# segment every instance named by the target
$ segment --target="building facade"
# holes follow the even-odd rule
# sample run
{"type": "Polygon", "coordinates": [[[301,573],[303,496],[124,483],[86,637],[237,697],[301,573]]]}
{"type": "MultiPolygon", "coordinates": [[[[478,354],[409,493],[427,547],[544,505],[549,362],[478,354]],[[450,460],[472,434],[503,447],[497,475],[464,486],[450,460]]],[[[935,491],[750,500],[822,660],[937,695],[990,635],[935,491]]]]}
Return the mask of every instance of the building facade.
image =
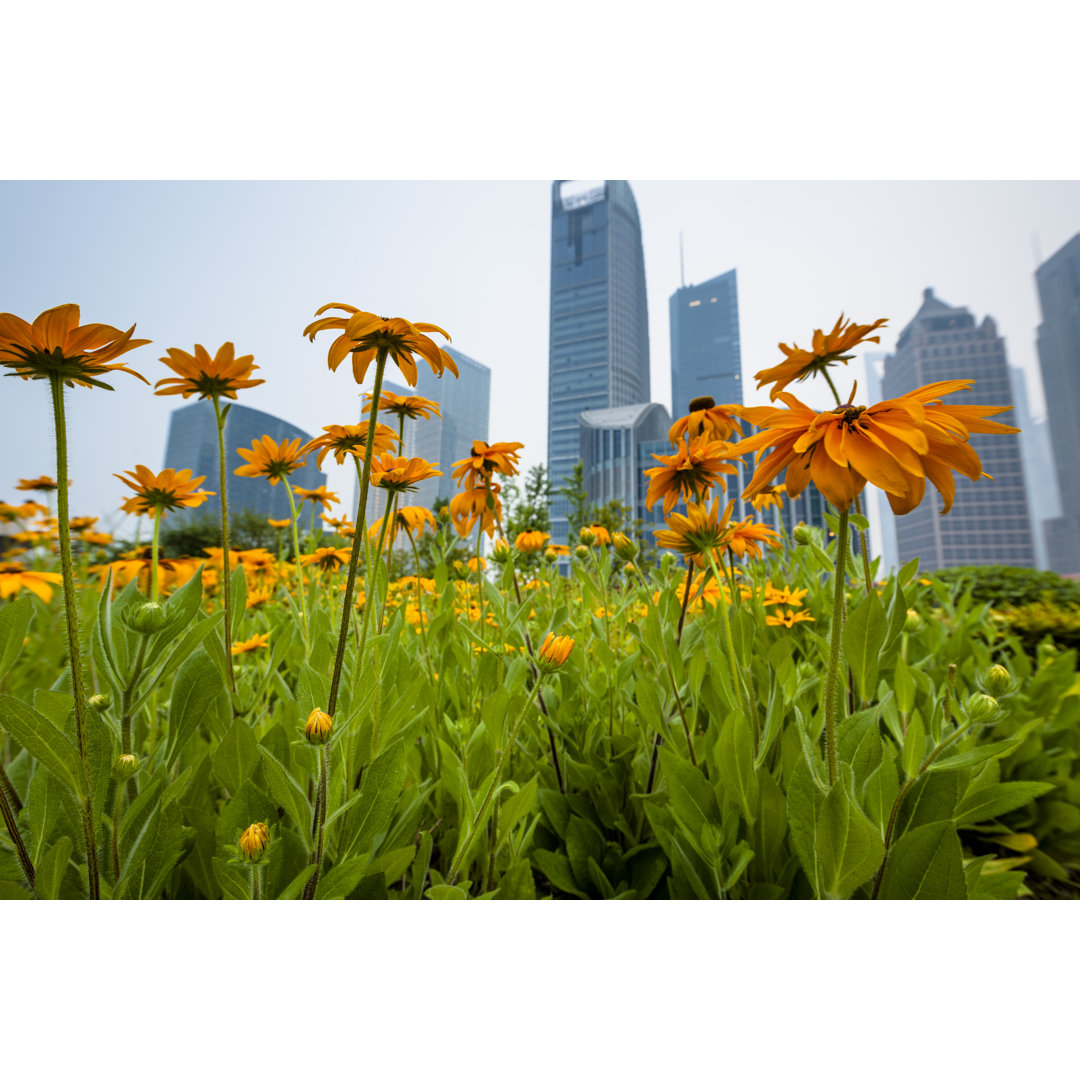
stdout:
{"type": "MultiPolygon", "coordinates": [[[[879,574],[884,577],[892,570],[898,569],[900,564],[897,552],[896,521],[885,493],[874,485],[868,483],[864,491],[863,511],[870,522],[870,545],[873,556],[881,559],[879,574]]],[[[864,372],[856,403],[870,405],[884,400],[882,381],[887,352],[865,352],[863,356],[864,372]]]]}
{"type": "MultiPolygon", "coordinates": [[[[273,415],[233,403],[225,421],[226,479],[230,515],[248,510],[268,518],[286,519],[291,514],[287,492],[282,482],[272,486],[266,478],[237,476],[233,470],[248,463],[237,452],[238,446],[250,451],[253,441],[267,434],[277,442],[299,438],[302,446],[313,437],[295,426],[273,415]]],[[[163,467],[179,470],[190,468],[195,476],[206,475],[204,486],[217,492],[219,487],[219,456],[217,423],[213,404],[208,401],[200,401],[175,409],[170,416],[163,467]]],[[[290,475],[290,483],[295,487],[316,488],[326,483],[327,476],[316,468],[312,456],[306,465],[290,475]]],[[[213,495],[199,508],[198,513],[212,513],[219,516],[218,495],[213,495]]],[[[308,514],[300,514],[301,527],[308,522],[308,514]]]]}
{"type": "Polygon", "coordinates": [[[691,399],[710,395],[717,404],[743,404],[736,273],[733,269],[702,284],[681,287],[669,298],[671,360],[672,411],[675,416],[686,415],[691,399]]]}
{"type": "Polygon", "coordinates": [[[1019,367],[1010,366],[1009,372],[1015,405],[1014,418],[1010,422],[1021,429],[1020,437],[1023,466],[1037,567],[1041,569],[1049,569],[1045,538],[1044,523],[1061,515],[1061,510],[1045,418],[1037,421],[1031,415],[1025,372],[1019,367]]]}
{"type": "Polygon", "coordinates": [[[649,402],[650,393],[648,317],[641,229],[635,198],[626,180],[589,182],[555,181],[552,191],[552,221],[549,343],[548,471],[552,489],[552,542],[567,543],[569,503],[558,493],[579,459],[581,438],[578,419],[581,412],[649,402]]]}
{"type": "Polygon", "coordinates": [[[1075,467],[1080,458],[1080,427],[1076,419],[1080,411],[1080,234],[1076,234],[1057,252],[1038,267],[1035,275],[1043,321],[1038,329],[1037,346],[1046,401],[1048,429],[1061,512],[1046,522],[1044,531],[1049,568],[1061,574],[1080,574],[1080,471],[1075,467]]]}
{"type": "MultiPolygon", "coordinates": [[[[899,562],[903,564],[918,555],[923,571],[966,565],[1001,564],[1034,568],[1035,557],[1019,439],[1016,435],[972,435],[971,446],[981,459],[983,471],[993,477],[974,483],[957,474],[954,504],[948,515],[941,515],[941,497],[928,481],[924,501],[910,513],[895,518],[899,562]]],[[[994,320],[987,315],[979,326],[966,308],[948,306],[927,288],[919,311],[899,335],[895,351],[886,358],[883,385],[885,399],[894,398],[926,384],[952,379],[969,379],[975,382],[973,401],[981,405],[1014,406],[1004,341],[998,334],[994,320]]],[[[952,399],[965,404],[963,391],[952,399]]],[[[997,418],[1007,423],[1013,419],[1007,415],[997,418]]]]}

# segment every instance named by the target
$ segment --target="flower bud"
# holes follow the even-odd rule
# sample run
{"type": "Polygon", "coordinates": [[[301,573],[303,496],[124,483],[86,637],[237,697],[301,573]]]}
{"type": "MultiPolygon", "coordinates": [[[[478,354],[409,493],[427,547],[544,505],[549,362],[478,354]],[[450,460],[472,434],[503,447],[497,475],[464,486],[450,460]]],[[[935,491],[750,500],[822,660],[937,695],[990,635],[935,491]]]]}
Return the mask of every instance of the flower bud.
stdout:
{"type": "Polygon", "coordinates": [[[327,713],[316,707],[310,713],[304,729],[304,733],[309,742],[321,744],[329,740],[332,729],[332,717],[327,713]]]}
{"type": "Polygon", "coordinates": [[[918,611],[914,609],[907,609],[905,625],[904,629],[909,633],[914,633],[921,629],[922,625],[922,618],[918,611]]]}
{"type": "Polygon", "coordinates": [[[503,564],[512,557],[512,551],[509,545],[504,539],[500,537],[495,541],[491,555],[494,562],[503,564]]]}
{"type": "Polygon", "coordinates": [[[589,548],[584,545],[580,544],[575,547],[574,552],[575,556],[581,559],[583,559],[587,557],[589,553],[589,548]]]}
{"type": "Polygon", "coordinates": [[[168,620],[168,616],[163,606],[155,602],[144,602],[125,612],[124,622],[131,629],[139,633],[146,634],[156,633],[164,627],[168,620]]]}
{"type": "Polygon", "coordinates": [[[107,696],[99,693],[93,695],[88,699],[87,704],[92,708],[98,711],[108,708],[110,702],[107,696]]]}
{"type": "Polygon", "coordinates": [[[596,545],[599,541],[597,535],[588,528],[580,530],[579,537],[579,546],[590,547],[596,545]]]}
{"type": "Polygon", "coordinates": [[[631,539],[621,532],[616,532],[612,538],[613,547],[617,556],[622,560],[629,562],[633,562],[638,553],[638,546],[631,539]]]}
{"type": "Polygon", "coordinates": [[[438,517],[444,522],[450,521],[451,517],[450,511],[447,505],[439,508],[438,517]]]}
{"type": "Polygon", "coordinates": [[[970,695],[967,700],[966,707],[967,715],[973,722],[987,724],[992,722],[999,710],[999,705],[995,698],[987,694],[977,692],[970,695]]]}
{"type": "Polygon", "coordinates": [[[259,861],[267,849],[269,842],[269,830],[265,822],[258,822],[250,825],[241,835],[239,842],[239,846],[244,857],[253,862],[259,861]]]}
{"type": "Polygon", "coordinates": [[[574,645],[574,639],[568,636],[556,636],[549,632],[539,650],[538,659],[538,665],[542,673],[549,673],[564,665],[574,645]]]}
{"type": "Polygon", "coordinates": [[[548,563],[555,563],[560,556],[550,547],[545,550],[544,557],[548,563]]]}
{"type": "Polygon", "coordinates": [[[813,534],[809,527],[804,523],[800,523],[796,525],[792,531],[792,538],[796,544],[804,546],[813,543],[813,534]]]}
{"type": "Polygon", "coordinates": [[[997,664],[984,671],[976,680],[981,689],[989,695],[998,698],[1011,694],[1018,688],[1019,682],[1011,676],[1007,669],[1003,665],[997,664]]]}
{"type": "Polygon", "coordinates": [[[135,755],[131,754],[124,754],[119,757],[114,764],[113,772],[117,779],[124,780],[129,779],[138,771],[140,764],[135,755]]]}

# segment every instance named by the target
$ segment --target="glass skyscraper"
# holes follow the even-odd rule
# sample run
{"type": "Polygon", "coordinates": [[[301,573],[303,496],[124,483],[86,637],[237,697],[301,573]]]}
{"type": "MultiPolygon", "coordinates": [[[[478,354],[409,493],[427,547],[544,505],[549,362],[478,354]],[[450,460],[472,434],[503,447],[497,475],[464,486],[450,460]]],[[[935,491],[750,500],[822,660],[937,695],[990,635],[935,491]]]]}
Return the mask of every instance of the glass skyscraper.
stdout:
{"type": "MultiPolygon", "coordinates": [[[[948,515],[941,515],[941,497],[928,481],[924,501],[910,513],[895,518],[899,561],[903,564],[918,555],[923,570],[970,565],[1000,564],[1034,568],[1035,558],[1019,441],[1017,435],[974,434],[969,444],[981,459],[983,471],[994,478],[973,482],[956,473],[955,500],[948,515]]],[[[966,308],[948,306],[926,288],[920,309],[898,337],[896,351],[886,358],[883,386],[884,398],[894,398],[926,384],[953,379],[972,379],[976,384],[971,396],[962,391],[947,400],[960,404],[1007,406],[1014,405],[1004,342],[998,334],[994,320],[987,315],[979,326],[966,308]]],[[[1008,424],[1013,419],[1008,413],[995,418],[1008,424]]]]}
{"type": "Polygon", "coordinates": [[[557,493],[572,472],[580,454],[579,413],[650,401],[648,314],[641,230],[636,203],[628,181],[611,180],[593,182],[555,181],[552,192],[552,238],[550,318],[548,430],[548,468],[552,491],[552,542],[567,543],[569,503],[557,493]]]}
{"type": "MultiPolygon", "coordinates": [[[[248,463],[235,451],[239,446],[250,450],[252,441],[268,434],[277,442],[299,438],[302,445],[311,440],[311,435],[277,417],[242,405],[233,404],[226,419],[224,431],[228,503],[231,515],[247,509],[269,518],[285,519],[290,516],[288,495],[282,482],[272,486],[266,478],[236,476],[233,470],[248,463]]],[[[218,492],[219,475],[217,423],[213,406],[209,401],[199,401],[172,411],[170,418],[164,462],[164,467],[179,470],[191,468],[195,476],[206,475],[203,487],[218,492]]],[[[316,468],[313,455],[306,465],[290,475],[290,483],[295,487],[316,488],[326,483],[327,476],[316,468]]],[[[202,504],[199,512],[221,515],[216,494],[202,504]]],[[[341,508],[335,505],[332,510],[334,516],[341,514],[341,508]]],[[[299,520],[302,525],[309,519],[304,513],[299,520]]]]}
{"type": "Polygon", "coordinates": [[[702,284],[681,287],[669,299],[671,350],[672,410],[675,417],[686,415],[690,401],[697,397],[712,396],[716,404],[743,404],[736,271],[733,269],[702,284]]]}
{"type": "Polygon", "coordinates": [[[1080,469],[1080,425],[1076,422],[1080,409],[1080,233],[1036,269],[1036,280],[1043,321],[1038,329],[1037,345],[1046,400],[1048,424],[1060,504],[1060,515],[1045,522],[1045,535],[1049,568],[1061,574],[1080,574],[1080,469]]]}

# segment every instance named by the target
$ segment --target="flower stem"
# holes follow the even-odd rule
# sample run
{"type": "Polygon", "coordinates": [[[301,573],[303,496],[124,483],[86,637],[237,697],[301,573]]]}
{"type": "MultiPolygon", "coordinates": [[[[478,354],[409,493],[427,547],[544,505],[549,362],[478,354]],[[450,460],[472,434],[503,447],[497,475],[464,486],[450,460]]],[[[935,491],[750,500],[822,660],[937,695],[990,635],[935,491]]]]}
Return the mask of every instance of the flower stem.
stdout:
{"type": "Polygon", "coordinates": [[[222,544],[223,554],[222,587],[225,616],[224,645],[226,663],[231,693],[236,694],[236,686],[231,647],[232,642],[231,593],[231,569],[229,527],[227,500],[227,475],[224,436],[226,416],[222,411],[219,398],[215,395],[213,399],[218,431],[219,459],[219,479],[222,521],[222,544]]]}
{"type": "MultiPolygon", "coordinates": [[[[739,706],[750,719],[753,727],[754,750],[756,755],[759,745],[759,727],[757,713],[750,709],[741,675],[735,655],[732,630],[726,602],[721,594],[716,605],[721,615],[721,621],[725,642],[725,649],[728,653],[730,670],[734,693],[739,706]]],[[[714,552],[710,549],[708,553],[709,561],[718,585],[723,580],[714,556],[714,552]]],[[[734,594],[735,588],[733,578],[728,592],[734,594]]]]}
{"type": "Polygon", "coordinates": [[[842,710],[841,685],[839,677],[841,643],[844,615],[844,592],[846,577],[846,557],[850,539],[848,525],[849,509],[844,509],[840,515],[837,539],[837,556],[834,580],[834,597],[830,638],[830,656],[825,689],[825,736],[829,781],[830,785],[836,783],[837,773],[836,746],[836,725],[838,714],[842,710]]]}
{"type": "Polygon", "coordinates": [[[320,772],[314,811],[313,828],[316,846],[311,859],[316,869],[304,888],[303,899],[314,900],[321,870],[321,866],[324,849],[328,770],[329,744],[324,744],[320,750],[320,772]]]}
{"type": "Polygon", "coordinates": [[[15,848],[20,865],[31,893],[35,895],[35,870],[18,828],[15,816],[3,785],[0,785],[0,814],[3,818],[5,826],[15,848]]]}
{"type": "Polygon", "coordinates": [[[301,611],[306,653],[310,653],[309,627],[306,606],[306,591],[303,584],[303,575],[301,565],[298,540],[297,519],[297,512],[293,492],[287,476],[283,476],[282,478],[289,499],[291,512],[291,528],[293,540],[294,557],[300,600],[301,611]]]}
{"type": "Polygon", "coordinates": [[[100,899],[96,820],[93,812],[85,696],[69,527],[66,420],[64,410],[62,377],[55,375],[50,377],[55,424],[57,455],[57,515],[66,620],[74,701],[78,750],[82,765],[86,790],[83,803],[83,824],[87,855],[89,898],[100,899]]]}
{"type": "Polygon", "coordinates": [[[159,545],[160,523],[162,515],[161,507],[157,507],[154,513],[154,526],[153,530],[150,574],[151,578],[150,586],[151,602],[157,603],[159,595],[158,570],[159,558],[159,545]]]}

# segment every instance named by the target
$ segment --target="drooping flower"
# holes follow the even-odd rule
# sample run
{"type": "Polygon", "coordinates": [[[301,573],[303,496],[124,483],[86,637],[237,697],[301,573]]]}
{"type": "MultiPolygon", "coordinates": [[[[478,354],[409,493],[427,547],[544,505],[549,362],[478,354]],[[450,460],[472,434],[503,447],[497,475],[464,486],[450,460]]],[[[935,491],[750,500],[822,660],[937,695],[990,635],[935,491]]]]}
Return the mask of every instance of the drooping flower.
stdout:
{"type": "MultiPolygon", "coordinates": [[[[332,451],[337,464],[343,464],[347,454],[362,460],[365,454],[368,431],[368,420],[354,425],[330,425],[323,428],[325,434],[312,440],[305,445],[300,452],[305,455],[314,451],[319,450],[316,460],[317,466],[321,469],[325,457],[332,451]]],[[[377,422],[375,427],[373,453],[394,452],[401,441],[398,435],[388,426],[377,422]]]]}
{"type": "Polygon", "coordinates": [[[709,551],[720,551],[725,547],[730,536],[729,523],[735,500],[729,501],[721,516],[718,500],[714,498],[707,510],[702,504],[692,502],[687,505],[686,514],[670,513],[664,521],[670,528],[654,530],[654,535],[658,546],[677,551],[685,556],[707,556],[709,551]]]}
{"type": "Polygon", "coordinates": [[[766,485],[760,492],[749,500],[753,508],[759,512],[770,507],[783,508],[783,499],[786,494],[785,484],[766,485]]]}
{"type": "Polygon", "coordinates": [[[550,533],[534,530],[527,530],[518,534],[514,541],[515,548],[525,554],[532,554],[540,551],[550,538],[550,533]]]}
{"type": "Polygon", "coordinates": [[[401,493],[415,490],[415,486],[422,481],[443,474],[437,467],[438,462],[430,462],[418,457],[411,458],[397,457],[391,454],[384,454],[378,460],[372,460],[370,478],[371,484],[389,492],[401,493]]]}
{"type": "Polygon", "coordinates": [[[496,472],[509,477],[517,475],[519,460],[519,451],[525,446],[521,442],[504,442],[489,444],[482,440],[473,440],[471,455],[454,463],[453,478],[467,490],[479,485],[486,486],[496,472]]]}
{"type": "Polygon", "coordinates": [[[704,497],[715,484],[726,486],[723,474],[737,474],[737,468],[725,460],[725,456],[735,452],[728,443],[711,441],[704,437],[681,443],[675,455],[652,455],[661,465],[643,471],[651,478],[646,494],[646,506],[649,510],[663,496],[663,514],[668,515],[680,498],[687,502],[704,497]]]}
{"type": "Polygon", "coordinates": [[[197,507],[206,501],[207,497],[217,493],[198,489],[205,476],[192,479],[192,470],[186,469],[177,472],[169,467],[156,474],[144,465],[136,465],[135,470],[122,474],[113,474],[137,494],[124,500],[123,508],[126,512],[147,514],[153,516],[186,507],[197,507]]]}
{"type": "Polygon", "coordinates": [[[234,642],[231,647],[231,652],[234,656],[264,648],[269,648],[268,640],[269,636],[269,632],[262,634],[256,634],[251,638],[244,641],[234,642]]]}
{"type": "Polygon", "coordinates": [[[435,324],[421,322],[413,323],[398,317],[384,318],[346,304],[333,303],[322,306],[316,313],[316,320],[307,326],[303,333],[311,342],[322,330],[335,329],[343,331],[330,347],[328,354],[328,367],[335,372],[345,357],[351,353],[354,378],[358,384],[362,383],[368,367],[381,350],[398,366],[410,387],[416,387],[417,373],[414,355],[420,355],[439,378],[447,368],[457,377],[458,370],[452,357],[437,345],[427,334],[440,333],[449,343],[450,335],[435,324]],[[332,309],[347,312],[346,316],[331,316],[319,318],[324,312],[332,309]]]}
{"type": "Polygon", "coordinates": [[[279,444],[267,434],[260,438],[254,439],[250,450],[239,446],[235,451],[248,463],[235,469],[233,474],[246,477],[265,477],[273,487],[283,478],[302,467],[306,461],[300,451],[300,437],[291,440],[283,439],[279,444]]]}
{"type": "Polygon", "coordinates": [[[293,493],[303,501],[307,501],[321,506],[325,509],[329,509],[331,503],[340,503],[340,499],[332,492],[328,491],[323,484],[317,488],[307,489],[297,486],[293,487],[293,493]]]}
{"type": "Polygon", "coordinates": [[[61,574],[28,570],[17,562],[0,562],[0,599],[6,599],[17,594],[24,588],[38,597],[47,604],[51,601],[53,591],[51,585],[62,585],[63,579],[61,574]]]}
{"type": "Polygon", "coordinates": [[[313,565],[323,572],[331,571],[349,563],[351,554],[349,548],[319,547],[314,553],[300,557],[300,562],[304,567],[313,565]]]}
{"type": "Polygon", "coordinates": [[[502,505],[498,495],[501,489],[499,484],[491,484],[490,487],[473,487],[460,492],[451,499],[449,507],[455,528],[462,537],[470,533],[474,524],[479,520],[481,529],[492,538],[497,523],[501,524],[502,505]]]}
{"type": "Polygon", "coordinates": [[[611,544],[611,535],[608,529],[598,523],[594,523],[584,526],[579,532],[579,542],[589,545],[603,546],[611,544]]]}
{"type": "Polygon", "coordinates": [[[126,333],[106,324],[79,325],[80,307],[74,304],[65,304],[42,312],[31,324],[10,313],[0,313],[0,366],[13,369],[7,373],[27,380],[58,377],[68,386],[80,385],[112,389],[102,378],[116,371],[123,371],[148,383],[144,376],[122,364],[110,362],[131,350],[149,343],[149,339],[133,339],[134,324],[126,333]]]}
{"type": "Polygon", "coordinates": [[[159,380],[155,385],[155,394],[162,396],[181,394],[185,399],[197,393],[201,399],[227,397],[236,400],[236,391],[263,384],[266,380],[250,378],[252,372],[259,369],[253,362],[253,355],[236,356],[234,343],[226,342],[217,351],[213,359],[203,345],[195,344],[193,354],[174,348],[167,349],[168,356],[159,359],[179,377],[159,380]]]}
{"type": "Polygon", "coordinates": [[[754,521],[752,517],[731,524],[725,548],[740,559],[749,553],[753,558],[760,559],[762,555],[762,544],[778,549],[781,545],[780,538],[772,528],[766,524],[754,521]]]}
{"type": "MultiPolygon", "coordinates": [[[[439,403],[418,395],[412,396],[399,395],[383,390],[380,395],[378,412],[392,414],[401,419],[427,419],[433,416],[441,417],[439,403]]],[[[362,396],[365,400],[361,410],[365,413],[370,413],[373,395],[365,392],[362,396]]]]}
{"type": "MultiPolygon", "coordinates": [[[[56,491],[58,487],[57,481],[51,477],[43,475],[36,478],[21,478],[16,486],[16,490],[23,491],[35,491],[45,493],[56,491]]],[[[47,508],[42,508],[42,512],[47,512],[47,508]]],[[[69,480],[67,484],[71,485],[72,481],[69,480]]]]}
{"type": "Polygon", "coordinates": [[[786,359],[775,367],[764,369],[755,374],[758,390],[770,383],[775,383],[770,392],[770,399],[775,400],[790,382],[803,380],[834,362],[846,363],[851,357],[849,350],[866,341],[880,343],[880,336],[867,336],[887,323],[888,319],[879,319],[872,324],[859,325],[851,321],[846,324],[842,313],[832,330],[827,335],[820,329],[814,330],[812,350],[801,349],[794,345],[778,344],[786,359]]]}
{"type": "Polygon", "coordinates": [[[738,419],[741,412],[740,406],[730,404],[717,406],[712,396],[703,396],[692,400],[689,404],[689,414],[675,421],[668,433],[668,440],[674,444],[684,437],[691,440],[704,436],[713,441],[730,441],[733,435],[737,436],[740,430],[738,419]]]}

